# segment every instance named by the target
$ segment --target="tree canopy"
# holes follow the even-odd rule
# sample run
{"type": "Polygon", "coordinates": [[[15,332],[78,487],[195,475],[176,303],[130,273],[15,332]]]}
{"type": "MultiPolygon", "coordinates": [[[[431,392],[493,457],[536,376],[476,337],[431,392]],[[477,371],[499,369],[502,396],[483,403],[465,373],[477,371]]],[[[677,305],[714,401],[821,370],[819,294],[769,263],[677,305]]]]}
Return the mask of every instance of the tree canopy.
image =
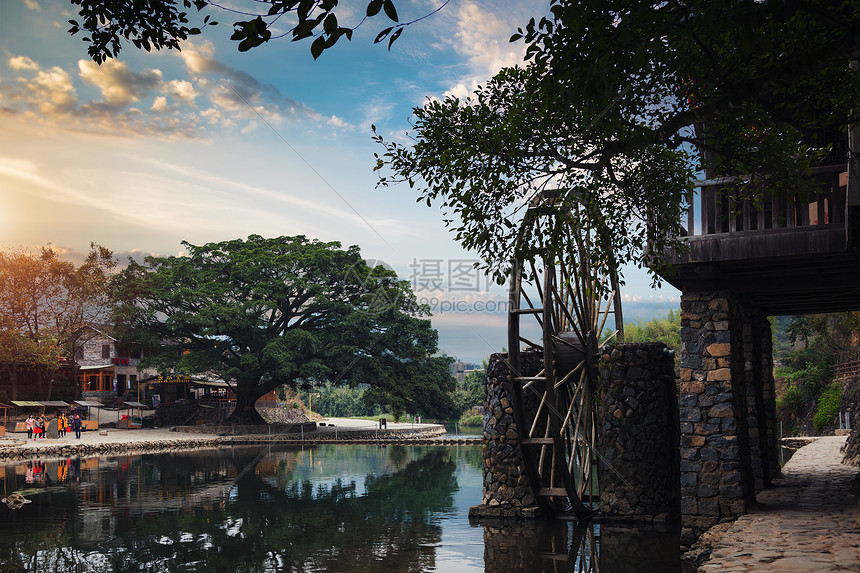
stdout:
{"type": "MultiPolygon", "coordinates": [[[[110,274],[116,262],[111,251],[94,243],[85,260],[80,266],[61,260],[59,252],[49,245],[40,249],[38,253],[23,250],[15,251],[0,251],[0,362],[9,364],[26,363],[43,367],[47,376],[42,382],[50,382],[50,373],[58,370],[60,358],[64,355],[74,360],[74,345],[80,329],[83,325],[105,323],[110,313],[110,274]]],[[[42,394],[50,396],[50,387],[42,394]]]]}
{"type": "Polygon", "coordinates": [[[527,65],[503,70],[466,101],[451,97],[416,107],[411,146],[375,137],[384,147],[376,166],[392,173],[381,178],[382,185],[405,181],[419,192],[419,201],[440,205],[459,242],[479,253],[488,269],[501,279],[512,257],[531,258],[545,247],[537,239],[555,231],[550,227],[531,226],[524,219],[527,208],[539,205],[546,212],[573,212],[596,239],[584,247],[596,252],[614,249],[619,262],[658,264],[663,249],[680,247],[681,217],[700,169],[758,198],[763,189],[795,193],[811,187],[810,167],[833,149],[826,143],[831,132],[844,132],[856,118],[860,80],[849,64],[860,52],[854,40],[860,30],[860,5],[856,2],[710,2],[706,1],[645,3],[605,0],[552,0],[551,17],[533,21],[511,38],[527,42],[527,65]]]}
{"type": "Polygon", "coordinates": [[[337,16],[343,11],[337,0],[259,0],[239,2],[227,7],[209,0],[147,0],[131,2],[127,0],[71,0],[72,6],[78,6],[78,18],[70,20],[69,34],[85,33],[84,41],[88,43],[88,53],[95,62],[102,63],[107,59],[118,57],[124,40],[143,50],[180,49],[181,41],[202,33],[202,29],[219,24],[208,14],[203,17],[201,13],[212,7],[233,17],[245,17],[234,22],[231,39],[237,42],[238,51],[248,51],[272,39],[289,36],[293,42],[312,38],[310,49],[315,59],[342,38],[351,40],[354,31],[368,19],[383,15],[391,25],[381,28],[373,43],[388,41],[389,49],[407,26],[436,12],[451,0],[446,0],[434,10],[411,21],[401,21],[393,0],[370,0],[355,24],[343,25],[337,16]],[[190,22],[192,7],[202,19],[196,26],[190,22]],[[273,28],[286,30],[273,35],[273,28]]]}
{"type": "Polygon", "coordinates": [[[241,423],[262,423],[253,405],[260,396],[283,385],[294,387],[328,382],[344,385],[370,384],[378,401],[426,415],[443,415],[452,407],[446,392],[454,386],[446,364],[432,356],[437,350],[437,334],[425,317],[429,310],[417,304],[407,282],[398,280],[395,273],[380,266],[370,267],[361,259],[358,247],[342,248],[338,242],[325,243],[300,236],[271,238],[252,235],[247,238],[197,246],[183,242],[188,256],[147,258],[144,266],[133,262],[122,272],[116,296],[124,302],[117,316],[120,323],[149,334],[163,344],[163,353],[150,359],[150,364],[187,373],[215,373],[230,383],[237,396],[237,406],[230,420],[241,423]]]}

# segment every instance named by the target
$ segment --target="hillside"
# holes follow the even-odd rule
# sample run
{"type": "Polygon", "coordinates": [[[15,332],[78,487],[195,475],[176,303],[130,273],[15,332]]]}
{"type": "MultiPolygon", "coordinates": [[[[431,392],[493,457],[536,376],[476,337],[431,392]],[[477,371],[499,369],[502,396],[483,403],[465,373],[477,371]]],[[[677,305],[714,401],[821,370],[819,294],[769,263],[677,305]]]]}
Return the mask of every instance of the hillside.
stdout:
{"type": "Polygon", "coordinates": [[[860,425],[860,313],[842,313],[827,315],[773,319],[775,359],[778,365],[775,370],[777,405],[777,412],[784,436],[832,434],[839,426],[839,412],[852,412],[852,426],[860,425]]]}

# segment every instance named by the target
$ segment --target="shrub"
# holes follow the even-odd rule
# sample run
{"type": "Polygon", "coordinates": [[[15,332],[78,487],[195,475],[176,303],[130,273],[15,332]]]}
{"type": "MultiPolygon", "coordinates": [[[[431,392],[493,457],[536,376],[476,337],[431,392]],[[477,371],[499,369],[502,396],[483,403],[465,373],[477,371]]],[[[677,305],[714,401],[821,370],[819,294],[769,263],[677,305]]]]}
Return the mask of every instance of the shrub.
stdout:
{"type": "Polygon", "coordinates": [[[788,387],[784,394],[777,400],[777,411],[780,418],[786,422],[790,422],[799,418],[802,414],[804,403],[804,397],[803,393],[798,386],[792,386],[788,387]]]}
{"type": "Polygon", "coordinates": [[[841,384],[838,382],[832,382],[818,398],[818,406],[815,414],[813,418],[813,424],[816,432],[820,432],[831,422],[838,411],[842,392],[841,384]]]}
{"type": "Polygon", "coordinates": [[[814,396],[818,394],[831,378],[829,367],[823,364],[809,364],[806,369],[798,373],[799,378],[804,392],[807,396],[814,396]]]}
{"type": "Polygon", "coordinates": [[[460,417],[458,421],[459,425],[472,426],[483,427],[483,415],[478,411],[473,410],[469,410],[460,417]]]}

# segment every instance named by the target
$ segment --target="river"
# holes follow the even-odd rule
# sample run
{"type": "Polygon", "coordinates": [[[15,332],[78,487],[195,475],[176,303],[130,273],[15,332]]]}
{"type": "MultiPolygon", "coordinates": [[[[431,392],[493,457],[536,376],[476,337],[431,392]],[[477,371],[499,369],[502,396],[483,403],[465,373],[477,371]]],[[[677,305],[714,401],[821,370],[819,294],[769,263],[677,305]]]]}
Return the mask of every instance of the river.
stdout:
{"type": "Polygon", "coordinates": [[[14,510],[0,504],[0,571],[270,572],[279,571],[384,572],[633,571],[679,571],[677,533],[594,525],[576,528],[571,523],[469,523],[468,508],[481,502],[481,449],[476,446],[318,446],[305,448],[241,447],[195,452],[29,462],[0,466],[4,497],[16,491],[31,501],[14,510]]]}

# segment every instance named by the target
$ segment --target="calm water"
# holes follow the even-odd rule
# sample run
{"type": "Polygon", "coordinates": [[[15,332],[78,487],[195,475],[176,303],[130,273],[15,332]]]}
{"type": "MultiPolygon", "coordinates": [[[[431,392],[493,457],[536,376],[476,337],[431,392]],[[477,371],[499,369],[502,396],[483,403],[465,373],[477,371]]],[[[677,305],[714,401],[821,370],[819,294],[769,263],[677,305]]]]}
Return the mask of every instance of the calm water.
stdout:
{"type": "Polygon", "coordinates": [[[32,501],[15,510],[0,504],[0,571],[140,571],[225,572],[302,571],[393,572],[623,571],[679,571],[677,535],[636,529],[590,526],[578,529],[567,523],[468,523],[467,508],[481,501],[481,456],[480,447],[320,446],[312,448],[237,448],[185,454],[167,454],[67,460],[0,466],[5,496],[16,491],[32,501]]]}

